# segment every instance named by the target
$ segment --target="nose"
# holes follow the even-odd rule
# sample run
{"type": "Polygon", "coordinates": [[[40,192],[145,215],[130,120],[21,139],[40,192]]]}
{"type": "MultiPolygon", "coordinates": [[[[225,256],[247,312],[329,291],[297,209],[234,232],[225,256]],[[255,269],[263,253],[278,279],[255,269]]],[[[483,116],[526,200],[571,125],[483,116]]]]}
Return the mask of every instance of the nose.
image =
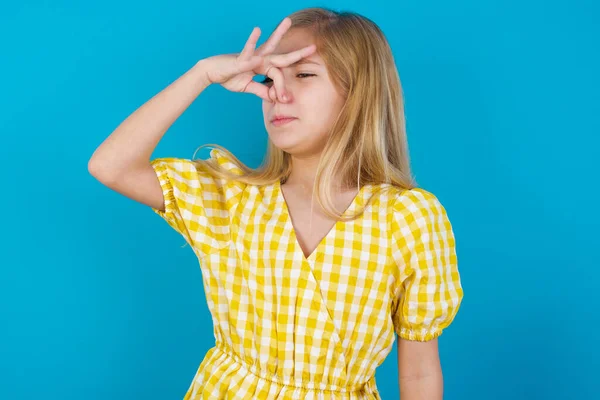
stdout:
{"type": "Polygon", "coordinates": [[[284,89],[282,94],[278,93],[276,90],[275,86],[271,86],[268,93],[269,93],[269,98],[270,98],[272,102],[289,103],[293,101],[293,94],[289,87],[284,85],[284,89]]]}

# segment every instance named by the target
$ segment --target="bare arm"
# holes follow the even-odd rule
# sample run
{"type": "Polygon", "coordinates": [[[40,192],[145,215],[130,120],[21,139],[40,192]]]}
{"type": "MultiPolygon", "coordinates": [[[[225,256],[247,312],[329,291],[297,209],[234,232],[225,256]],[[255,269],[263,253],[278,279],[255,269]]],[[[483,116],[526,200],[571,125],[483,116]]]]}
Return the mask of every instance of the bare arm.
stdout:
{"type": "MultiPolygon", "coordinates": [[[[165,133],[206,87],[213,83],[218,83],[230,91],[252,93],[268,101],[272,101],[268,87],[252,80],[256,72],[275,74],[278,70],[278,66],[283,67],[291,64],[313,53],[317,47],[312,45],[289,53],[269,56],[283,35],[289,28],[292,21],[286,17],[266,42],[257,49],[256,44],[260,35],[260,28],[254,28],[241,53],[220,55],[207,58],[200,61],[178,79],[145,103],[120,124],[114,132],[96,149],[88,163],[88,170],[97,179],[110,188],[132,199],[160,210],[164,210],[164,199],[159,181],[150,162],[151,155],[165,133]]],[[[275,86],[279,86],[282,94],[283,83],[281,73],[274,75],[275,86]]]]}
{"type": "Polygon", "coordinates": [[[155,208],[164,210],[164,199],[158,179],[150,163],[150,157],[159,142],[169,128],[210,83],[202,59],[184,74],[136,110],[115,129],[94,152],[88,163],[88,171],[103,184],[128,197],[155,208]]]}
{"type": "Polygon", "coordinates": [[[400,396],[402,400],[442,400],[443,396],[443,378],[439,356],[438,343],[437,338],[425,342],[413,341],[398,338],[398,362],[399,378],[400,396]]]}

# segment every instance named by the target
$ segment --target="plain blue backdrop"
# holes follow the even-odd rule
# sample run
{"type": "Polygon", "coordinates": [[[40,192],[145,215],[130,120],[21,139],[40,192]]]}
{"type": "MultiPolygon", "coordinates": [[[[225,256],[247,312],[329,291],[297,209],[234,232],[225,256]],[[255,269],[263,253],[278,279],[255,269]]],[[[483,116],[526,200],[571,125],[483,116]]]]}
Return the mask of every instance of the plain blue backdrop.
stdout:
{"type": "MultiPolygon", "coordinates": [[[[598,348],[599,217],[598,213],[599,81],[599,6],[593,1],[369,1],[289,2],[113,1],[93,2],[57,0],[53,2],[29,1],[4,5],[0,14],[2,221],[0,296],[0,398],[14,400],[39,398],[62,400],[181,399],[214,339],[198,261],[183,239],[151,210],[103,187],[88,174],[87,163],[94,150],[128,115],[190,68],[197,60],[219,53],[239,52],[254,26],[263,28],[260,44],[284,16],[300,8],[317,5],[358,12],[378,22],[392,46],[403,84],[411,158],[418,184],[437,195],[448,211],[454,229],[465,298],[457,318],[439,339],[447,400],[513,399],[592,399],[600,395],[594,383],[600,370],[598,348]]],[[[267,138],[258,97],[228,92],[220,86],[209,87],[168,131],[153,156],[189,157],[203,143],[220,143],[253,168],[261,162],[267,138]]],[[[375,377],[384,400],[398,398],[396,345],[375,377]]]]}

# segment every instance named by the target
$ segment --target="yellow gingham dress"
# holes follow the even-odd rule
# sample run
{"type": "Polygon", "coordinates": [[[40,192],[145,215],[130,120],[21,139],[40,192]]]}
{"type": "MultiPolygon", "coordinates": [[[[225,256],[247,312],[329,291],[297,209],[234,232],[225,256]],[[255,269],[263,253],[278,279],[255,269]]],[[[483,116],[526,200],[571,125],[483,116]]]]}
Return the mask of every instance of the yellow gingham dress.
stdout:
{"type": "MultiPolygon", "coordinates": [[[[184,237],[199,259],[207,302],[212,316],[215,344],[205,355],[185,396],[185,400],[212,399],[381,399],[375,383],[375,370],[391,351],[395,336],[413,340],[430,340],[440,335],[457,313],[463,294],[458,271],[453,232],[445,210],[434,195],[422,189],[402,190],[391,185],[368,206],[363,216],[352,222],[338,222],[309,257],[305,257],[297,241],[280,183],[257,186],[216,178],[196,169],[193,161],[177,158],[156,158],[152,162],[165,196],[165,212],[153,209],[184,237]]],[[[237,173],[242,173],[219,149],[212,149],[209,156],[222,166],[237,173]]],[[[364,206],[374,188],[366,184],[345,212],[364,206]]]]}

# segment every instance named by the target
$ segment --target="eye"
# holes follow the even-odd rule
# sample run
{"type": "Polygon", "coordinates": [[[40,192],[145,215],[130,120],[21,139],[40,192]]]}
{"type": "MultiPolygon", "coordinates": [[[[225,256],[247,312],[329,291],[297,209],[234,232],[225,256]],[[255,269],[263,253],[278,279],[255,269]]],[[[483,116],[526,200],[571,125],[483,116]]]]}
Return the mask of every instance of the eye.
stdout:
{"type": "MultiPolygon", "coordinates": [[[[305,78],[309,77],[316,76],[316,74],[306,73],[300,73],[296,75],[299,77],[305,78]]],[[[272,79],[268,77],[265,77],[260,83],[264,84],[268,84],[272,83],[272,79]]]]}

